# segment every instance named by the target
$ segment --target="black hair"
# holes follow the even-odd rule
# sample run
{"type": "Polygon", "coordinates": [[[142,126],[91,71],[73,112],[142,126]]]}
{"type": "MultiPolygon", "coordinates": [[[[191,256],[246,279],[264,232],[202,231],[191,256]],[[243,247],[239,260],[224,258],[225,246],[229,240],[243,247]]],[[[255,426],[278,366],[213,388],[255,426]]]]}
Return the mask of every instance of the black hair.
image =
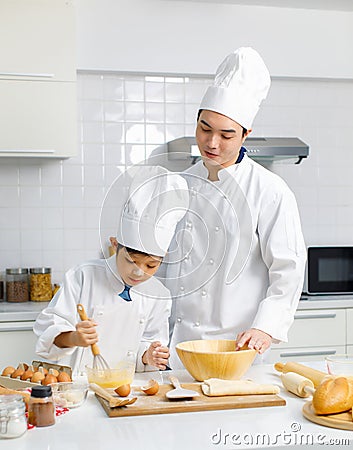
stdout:
{"type": "MultiPolygon", "coordinates": [[[[145,256],[154,257],[155,257],[155,255],[151,255],[145,252],[143,252],[139,250],[133,249],[129,247],[127,247],[119,243],[118,244],[117,248],[117,252],[121,249],[125,248],[125,249],[129,254],[130,255],[136,254],[145,256]]],[[[162,257],[161,260],[163,259],[162,257]]]]}
{"type": "MultiPolygon", "coordinates": [[[[246,128],[242,127],[242,137],[244,137],[248,130],[246,128]]],[[[197,116],[197,122],[199,121],[200,115],[203,110],[204,109],[199,109],[197,116]]]]}

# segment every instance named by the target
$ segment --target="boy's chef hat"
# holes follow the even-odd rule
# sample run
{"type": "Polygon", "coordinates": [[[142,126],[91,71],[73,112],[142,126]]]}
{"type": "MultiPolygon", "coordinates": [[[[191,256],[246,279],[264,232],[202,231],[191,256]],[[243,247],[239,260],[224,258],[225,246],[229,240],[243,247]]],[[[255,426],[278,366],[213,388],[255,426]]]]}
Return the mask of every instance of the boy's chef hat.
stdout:
{"type": "Polygon", "coordinates": [[[213,84],[207,90],[201,102],[200,109],[204,109],[214,111],[230,118],[238,123],[243,127],[247,129],[251,129],[253,121],[259,109],[261,102],[266,98],[271,82],[269,71],[261,57],[255,50],[249,47],[241,47],[226,57],[217,70],[213,84]]]}
{"type": "Polygon", "coordinates": [[[128,196],[124,206],[120,220],[118,224],[117,241],[124,246],[152,255],[164,257],[167,251],[175,231],[177,224],[185,215],[189,202],[188,187],[184,178],[159,166],[134,167],[129,171],[132,176],[128,191],[128,196]]]}

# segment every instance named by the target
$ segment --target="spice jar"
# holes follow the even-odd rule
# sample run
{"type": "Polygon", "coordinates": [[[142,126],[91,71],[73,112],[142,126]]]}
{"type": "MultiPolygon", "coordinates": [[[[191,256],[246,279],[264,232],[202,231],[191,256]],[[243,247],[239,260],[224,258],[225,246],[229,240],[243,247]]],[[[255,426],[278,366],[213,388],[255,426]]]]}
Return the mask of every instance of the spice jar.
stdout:
{"type": "Polygon", "coordinates": [[[4,273],[0,272],[0,302],[4,300],[4,279],[3,274],[4,273]]]}
{"type": "Polygon", "coordinates": [[[29,401],[28,410],[28,423],[35,426],[39,427],[43,427],[53,425],[55,422],[55,409],[52,394],[52,389],[50,385],[46,386],[40,386],[32,387],[31,396],[29,401]]]}
{"type": "Polygon", "coordinates": [[[30,268],[30,297],[31,301],[50,301],[52,297],[51,271],[50,268],[30,268]]]}
{"type": "Polygon", "coordinates": [[[24,434],[27,430],[27,422],[25,414],[25,404],[21,395],[14,394],[16,395],[0,395],[0,438],[6,439],[19,437],[24,434]]]}
{"type": "Polygon", "coordinates": [[[7,268],[6,271],[6,298],[8,302],[25,302],[29,300],[28,277],[28,269],[22,268],[7,268]]]}

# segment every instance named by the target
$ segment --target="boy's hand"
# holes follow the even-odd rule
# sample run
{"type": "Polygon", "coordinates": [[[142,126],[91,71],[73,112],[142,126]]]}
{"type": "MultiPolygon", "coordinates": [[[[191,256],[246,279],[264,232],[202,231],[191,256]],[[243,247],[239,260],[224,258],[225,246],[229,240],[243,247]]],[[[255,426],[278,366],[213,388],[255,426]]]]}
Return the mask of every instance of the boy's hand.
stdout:
{"type": "Polygon", "coordinates": [[[145,352],[142,357],[142,363],[154,366],[161,370],[165,370],[168,363],[168,359],[170,355],[169,348],[162,346],[159,341],[154,341],[150,346],[145,352]]]}
{"type": "Polygon", "coordinates": [[[71,334],[72,342],[74,346],[87,347],[98,342],[98,335],[96,329],[97,323],[89,319],[84,321],[78,322],[76,325],[76,331],[71,334]]]}

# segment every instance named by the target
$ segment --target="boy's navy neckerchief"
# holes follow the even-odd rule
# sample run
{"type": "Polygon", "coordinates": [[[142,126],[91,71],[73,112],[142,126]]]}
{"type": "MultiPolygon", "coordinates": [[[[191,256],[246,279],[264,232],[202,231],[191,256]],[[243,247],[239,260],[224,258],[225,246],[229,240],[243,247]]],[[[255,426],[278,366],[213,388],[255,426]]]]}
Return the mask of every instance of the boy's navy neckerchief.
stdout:
{"type": "Polygon", "coordinates": [[[125,285],[124,290],[118,295],[126,301],[132,301],[131,297],[130,296],[130,292],[131,286],[125,285]]]}
{"type": "Polygon", "coordinates": [[[247,151],[245,147],[241,147],[237,160],[236,159],[235,164],[237,164],[241,162],[244,157],[244,156],[246,152],[247,151]]]}

